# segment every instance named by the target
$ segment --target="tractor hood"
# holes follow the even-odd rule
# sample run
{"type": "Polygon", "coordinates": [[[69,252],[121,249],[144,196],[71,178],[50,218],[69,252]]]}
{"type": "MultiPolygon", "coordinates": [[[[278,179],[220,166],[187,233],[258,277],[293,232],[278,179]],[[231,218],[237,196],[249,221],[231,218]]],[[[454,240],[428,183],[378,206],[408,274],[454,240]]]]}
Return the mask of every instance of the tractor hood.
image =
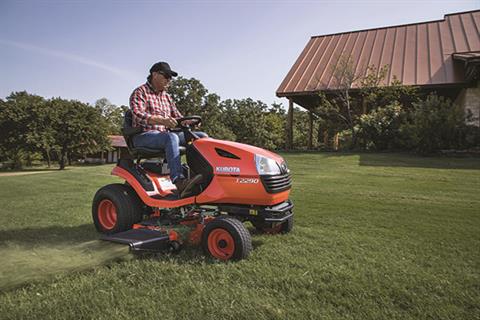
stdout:
{"type": "Polygon", "coordinates": [[[271,159],[275,161],[280,166],[284,163],[284,159],[280,156],[267,150],[250,145],[234,142],[209,138],[194,140],[194,145],[197,149],[210,164],[213,168],[213,174],[218,175],[252,176],[258,176],[255,160],[256,155],[271,159]]]}

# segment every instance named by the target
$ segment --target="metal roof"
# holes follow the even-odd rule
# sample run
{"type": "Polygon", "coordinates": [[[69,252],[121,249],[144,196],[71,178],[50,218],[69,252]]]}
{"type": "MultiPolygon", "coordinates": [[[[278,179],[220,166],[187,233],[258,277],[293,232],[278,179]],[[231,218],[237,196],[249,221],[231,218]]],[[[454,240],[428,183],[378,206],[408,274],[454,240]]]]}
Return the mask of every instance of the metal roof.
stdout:
{"type": "Polygon", "coordinates": [[[111,145],[112,147],[116,147],[125,148],[127,147],[127,145],[123,136],[117,135],[111,135],[107,137],[110,139],[111,145]]]}
{"type": "Polygon", "coordinates": [[[429,85],[452,84],[464,82],[464,70],[453,61],[452,53],[480,53],[480,10],[445,15],[443,20],[341,33],[312,37],[283,81],[277,91],[277,97],[314,92],[320,90],[335,90],[335,82],[333,78],[333,69],[341,56],[350,56],[357,75],[365,75],[368,66],[375,66],[378,70],[385,65],[389,65],[388,73],[383,84],[389,85],[395,77],[405,85],[429,85]]]}

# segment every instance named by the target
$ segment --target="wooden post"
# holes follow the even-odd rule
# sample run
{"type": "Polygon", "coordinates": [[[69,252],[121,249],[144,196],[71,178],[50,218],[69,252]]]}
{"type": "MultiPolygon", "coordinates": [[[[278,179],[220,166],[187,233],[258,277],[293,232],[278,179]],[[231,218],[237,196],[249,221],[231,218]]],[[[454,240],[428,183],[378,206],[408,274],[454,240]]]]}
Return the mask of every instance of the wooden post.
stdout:
{"type": "Polygon", "coordinates": [[[287,135],[286,148],[287,150],[291,150],[293,147],[293,102],[292,98],[289,98],[289,105],[287,117],[287,126],[286,130],[287,135]]]}
{"type": "Polygon", "coordinates": [[[309,119],[309,128],[308,145],[308,150],[314,149],[313,148],[313,113],[310,111],[308,111],[309,119]]]}

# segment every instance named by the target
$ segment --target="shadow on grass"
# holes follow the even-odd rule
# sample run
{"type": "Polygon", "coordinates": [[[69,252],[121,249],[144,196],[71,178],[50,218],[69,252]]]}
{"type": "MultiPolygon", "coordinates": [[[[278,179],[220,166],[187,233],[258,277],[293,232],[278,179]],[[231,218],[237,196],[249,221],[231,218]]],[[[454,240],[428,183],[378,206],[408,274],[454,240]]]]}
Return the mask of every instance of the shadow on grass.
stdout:
{"type": "Polygon", "coordinates": [[[480,170],[480,158],[475,156],[442,156],[438,155],[432,156],[425,156],[408,153],[386,153],[338,152],[315,152],[289,152],[286,154],[316,154],[320,155],[324,158],[343,158],[353,156],[359,156],[359,166],[386,167],[400,167],[423,168],[446,169],[457,169],[480,170]]]}
{"type": "Polygon", "coordinates": [[[31,228],[8,230],[0,231],[0,245],[3,245],[8,242],[21,245],[45,245],[68,244],[75,244],[88,241],[95,240],[99,238],[98,234],[92,224],[87,224],[73,227],[54,226],[39,228],[31,228]]]}
{"type": "Polygon", "coordinates": [[[427,168],[438,169],[457,169],[480,170],[480,158],[472,157],[458,157],[436,156],[423,156],[407,154],[375,154],[360,154],[359,166],[398,167],[427,168]]]}

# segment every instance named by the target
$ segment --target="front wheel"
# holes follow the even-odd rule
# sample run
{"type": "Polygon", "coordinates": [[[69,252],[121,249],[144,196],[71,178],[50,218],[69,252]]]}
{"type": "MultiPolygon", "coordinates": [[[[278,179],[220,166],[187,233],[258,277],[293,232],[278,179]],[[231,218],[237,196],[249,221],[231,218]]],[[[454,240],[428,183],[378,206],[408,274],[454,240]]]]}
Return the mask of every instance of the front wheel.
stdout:
{"type": "Polygon", "coordinates": [[[213,258],[225,261],[230,260],[238,260],[245,259],[250,253],[252,249],[251,236],[243,224],[237,219],[229,217],[217,218],[206,225],[202,235],[202,246],[205,253],[213,258]]]}
{"type": "Polygon", "coordinates": [[[284,222],[275,224],[271,223],[259,222],[252,222],[257,231],[261,233],[272,234],[284,233],[285,234],[291,232],[293,228],[293,215],[286,220],[284,222]]]}

